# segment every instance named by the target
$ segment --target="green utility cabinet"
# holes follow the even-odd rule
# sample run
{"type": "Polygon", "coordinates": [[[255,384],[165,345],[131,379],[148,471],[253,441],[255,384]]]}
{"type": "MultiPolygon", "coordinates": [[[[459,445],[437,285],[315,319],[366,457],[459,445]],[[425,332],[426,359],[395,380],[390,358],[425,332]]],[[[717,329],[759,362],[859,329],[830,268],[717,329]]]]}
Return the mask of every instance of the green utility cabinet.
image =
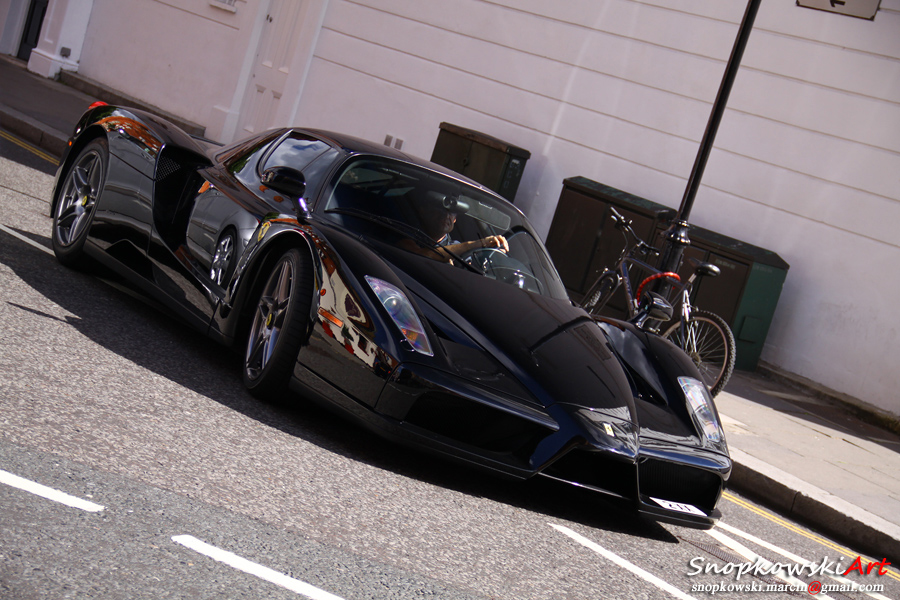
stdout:
{"type": "MultiPolygon", "coordinates": [[[[711,278],[701,278],[692,298],[695,305],[722,316],[731,327],[737,344],[736,368],[755,371],[790,266],[777,253],[698,227],[691,227],[690,234],[692,245],[684,255],[689,256],[699,251],[699,259],[714,264],[720,268],[721,276],[711,278]]],[[[683,277],[690,274],[690,265],[683,265],[680,273],[683,277]]]]}
{"type": "Polygon", "coordinates": [[[444,122],[440,124],[440,130],[430,161],[451,169],[483,185],[510,201],[514,201],[527,161],[531,156],[529,151],[483,133],[444,122]]]}
{"type": "MultiPolygon", "coordinates": [[[[623,247],[624,237],[614,226],[609,210],[610,205],[633,222],[632,226],[640,237],[662,250],[665,232],[677,211],[662,205],[582,177],[565,179],[559,202],[545,243],[572,298],[578,302],[605,267],[613,267],[623,247]]],[[[732,328],[737,344],[736,367],[750,371],[756,368],[789,267],[776,253],[693,225],[690,230],[691,246],[685,250],[685,260],[680,270],[683,279],[690,275],[692,268],[686,259],[693,258],[718,265],[721,276],[701,279],[695,286],[692,300],[696,306],[720,315],[732,328]]],[[[625,315],[624,293],[620,289],[609,303],[607,313],[619,319],[625,315]]],[[[640,273],[632,278],[639,282],[640,273]]]]}

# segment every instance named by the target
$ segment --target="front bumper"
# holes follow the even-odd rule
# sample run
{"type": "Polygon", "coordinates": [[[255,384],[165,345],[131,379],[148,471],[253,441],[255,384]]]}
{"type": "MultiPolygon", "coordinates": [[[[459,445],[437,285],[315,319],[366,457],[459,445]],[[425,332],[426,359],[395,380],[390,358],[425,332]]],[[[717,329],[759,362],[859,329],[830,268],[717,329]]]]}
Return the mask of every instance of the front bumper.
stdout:
{"type": "Polygon", "coordinates": [[[406,434],[449,455],[522,479],[539,475],[589,489],[630,505],[646,518],[697,528],[712,528],[721,516],[716,507],[731,470],[731,461],[726,455],[702,446],[630,433],[616,427],[615,433],[604,428],[605,423],[592,423],[577,416],[578,408],[557,404],[543,411],[538,408],[444,372],[419,365],[404,364],[394,373],[382,392],[377,407],[378,412],[396,422],[406,434]]]}
{"type": "Polygon", "coordinates": [[[581,446],[574,448],[543,470],[541,475],[601,493],[616,500],[632,505],[643,517],[693,528],[710,529],[721,517],[721,513],[716,507],[731,471],[731,461],[727,456],[702,448],[674,447],[670,444],[660,444],[654,440],[641,438],[638,453],[633,460],[595,447],[581,446]]]}

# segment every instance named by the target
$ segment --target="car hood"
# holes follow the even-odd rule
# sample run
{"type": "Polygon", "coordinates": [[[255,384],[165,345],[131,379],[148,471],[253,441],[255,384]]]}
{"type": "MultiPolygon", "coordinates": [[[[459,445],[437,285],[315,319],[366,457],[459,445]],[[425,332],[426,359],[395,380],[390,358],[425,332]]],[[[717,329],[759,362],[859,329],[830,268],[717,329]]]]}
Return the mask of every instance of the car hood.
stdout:
{"type": "Polygon", "coordinates": [[[641,439],[667,448],[704,446],[695,429],[684,395],[676,381],[679,376],[701,377],[689,357],[665,339],[642,332],[626,322],[594,319],[567,300],[546,297],[382,243],[359,238],[337,227],[323,232],[356,278],[368,275],[384,278],[404,288],[424,319],[435,344],[435,355],[431,357],[410,352],[398,359],[451,373],[553,414],[556,419],[599,411],[613,420],[628,420],[639,428],[641,439]]]}
{"type": "Polygon", "coordinates": [[[544,407],[559,402],[597,409],[628,408],[628,413],[635,418],[633,393],[623,368],[602,329],[589,315],[569,301],[538,295],[472,272],[379,244],[379,252],[391,265],[408,290],[417,298],[420,309],[431,322],[439,316],[450,321],[497,360],[518,379],[544,407]]]}

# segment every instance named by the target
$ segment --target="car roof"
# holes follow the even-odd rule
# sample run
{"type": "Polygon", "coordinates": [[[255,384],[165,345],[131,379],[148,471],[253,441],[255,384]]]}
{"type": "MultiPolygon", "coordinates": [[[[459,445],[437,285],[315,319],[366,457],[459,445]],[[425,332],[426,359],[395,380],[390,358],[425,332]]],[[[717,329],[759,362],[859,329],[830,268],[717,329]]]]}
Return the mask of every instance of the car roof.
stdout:
{"type": "Polygon", "coordinates": [[[489,193],[496,194],[481,184],[457,172],[435,163],[401,151],[387,145],[379,144],[354,136],[333,131],[309,128],[294,128],[295,131],[303,132],[325,140],[342,149],[348,154],[369,154],[391,158],[418,165],[468,183],[489,193]]]}
{"type": "Polygon", "coordinates": [[[354,153],[377,154],[409,161],[416,162],[419,160],[390,146],[378,144],[361,138],[346,134],[332,131],[310,128],[301,128],[296,130],[324,139],[341,148],[348,153],[354,153]]]}

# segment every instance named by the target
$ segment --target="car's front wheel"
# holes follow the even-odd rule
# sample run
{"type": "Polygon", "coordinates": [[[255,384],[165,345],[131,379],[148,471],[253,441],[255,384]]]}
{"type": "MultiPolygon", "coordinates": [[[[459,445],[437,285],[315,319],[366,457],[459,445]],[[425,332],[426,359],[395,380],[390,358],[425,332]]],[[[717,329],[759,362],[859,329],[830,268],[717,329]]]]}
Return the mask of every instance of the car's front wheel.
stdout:
{"type": "Polygon", "coordinates": [[[107,142],[103,137],[92,141],[80,152],[67,173],[53,212],[53,219],[51,244],[57,259],[63,264],[74,267],[82,263],[84,256],[84,247],[99,197],[105,184],[109,153],[107,142]]]}
{"type": "Polygon", "coordinates": [[[273,401],[277,395],[285,392],[308,325],[313,279],[309,257],[296,248],[284,253],[272,268],[259,296],[247,341],[243,369],[243,381],[248,390],[255,396],[273,401]]]}

